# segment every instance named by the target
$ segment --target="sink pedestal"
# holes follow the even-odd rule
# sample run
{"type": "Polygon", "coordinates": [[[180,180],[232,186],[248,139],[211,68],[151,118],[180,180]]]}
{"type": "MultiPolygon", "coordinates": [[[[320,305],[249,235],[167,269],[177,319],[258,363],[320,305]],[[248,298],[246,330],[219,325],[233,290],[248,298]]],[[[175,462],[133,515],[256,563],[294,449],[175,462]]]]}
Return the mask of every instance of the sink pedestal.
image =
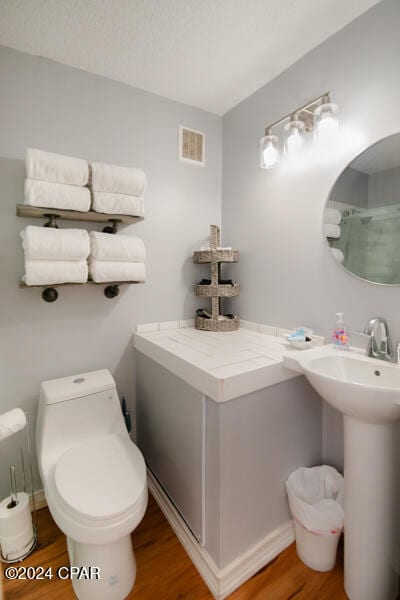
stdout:
{"type": "Polygon", "coordinates": [[[398,481],[397,471],[394,467],[397,457],[394,434],[400,423],[400,367],[382,360],[374,359],[353,350],[343,351],[326,346],[285,358],[285,365],[304,373],[311,385],[329,404],[342,413],[344,418],[345,522],[345,589],[350,600],[393,600],[397,599],[398,579],[395,568],[399,557],[395,554],[400,502],[397,497],[398,481]]]}
{"type": "Polygon", "coordinates": [[[345,590],[351,600],[396,600],[398,587],[398,576],[394,569],[395,545],[395,486],[393,428],[392,423],[378,424],[366,423],[344,415],[345,527],[345,568],[345,590]]]}

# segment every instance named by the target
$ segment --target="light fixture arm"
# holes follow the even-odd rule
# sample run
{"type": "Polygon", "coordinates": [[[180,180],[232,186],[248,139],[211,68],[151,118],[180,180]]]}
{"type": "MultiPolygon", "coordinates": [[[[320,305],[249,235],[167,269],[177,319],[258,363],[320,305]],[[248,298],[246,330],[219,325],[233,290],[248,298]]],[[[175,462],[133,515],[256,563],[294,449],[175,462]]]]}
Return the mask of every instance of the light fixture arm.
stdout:
{"type": "Polygon", "coordinates": [[[327,146],[327,139],[332,140],[339,126],[338,115],[338,105],[330,101],[330,92],[328,91],[292,111],[269,125],[265,129],[265,134],[260,141],[260,167],[264,169],[272,169],[279,164],[281,154],[279,136],[273,133],[273,128],[287,121],[283,128],[284,142],[283,148],[284,154],[293,158],[300,154],[306,143],[306,135],[314,131],[314,138],[327,146]]]}
{"type": "Polygon", "coordinates": [[[310,119],[306,119],[306,126],[313,115],[313,110],[308,110],[311,108],[315,109],[318,106],[330,102],[330,92],[328,91],[302,106],[291,112],[286,115],[278,120],[269,125],[265,129],[265,135],[272,135],[272,128],[290,119],[294,114],[298,114],[301,121],[301,113],[307,113],[310,119]]]}

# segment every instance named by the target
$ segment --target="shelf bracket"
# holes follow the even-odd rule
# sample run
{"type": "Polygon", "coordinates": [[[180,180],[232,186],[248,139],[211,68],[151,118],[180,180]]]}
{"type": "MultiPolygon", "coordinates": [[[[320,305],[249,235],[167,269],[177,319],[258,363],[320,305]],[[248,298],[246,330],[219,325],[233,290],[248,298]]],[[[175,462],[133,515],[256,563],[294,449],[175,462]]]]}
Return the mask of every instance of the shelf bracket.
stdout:
{"type": "Polygon", "coordinates": [[[43,290],[42,295],[42,299],[46,302],[51,303],[56,301],[58,297],[58,292],[56,288],[52,287],[48,287],[43,290]]]}
{"type": "Polygon", "coordinates": [[[118,223],[121,222],[117,219],[111,219],[109,220],[112,224],[112,226],[108,225],[109,226],[104,227],[102,231],[105,233],[115,234],[118,230],[118,223]]]}
{"type": "Polygon", "coordinates": [[[60,218],[60,215],[56,214],[51,214],[47,213],[42,215],[45,216],[43,217],[50,219],[42,226],[45,227],[50,228],[54,228],[58,229],[59,227],[57,223],[57,218],[60,218]]]}
{"type": "Polygon", "coordinates": [[[120,289],[119,290],[119,285],[107,285],[104,290],[104,295],[107,297],[105,298],[111,299],[117,296],[118,296],[120,289]]]}
{"type": "MultiPolygon", "coordinates": [[[[43,287],[42,298],[45,302],[50,303],[54,302],[58,299],[59,295],[58,290],[54,287],[43,287]]],[[[119,295],[120,289],[120,284],[113,284],[107,285],[104,289],[104,294],[106,298],[110,299],[114,298],[119,295]]]]}

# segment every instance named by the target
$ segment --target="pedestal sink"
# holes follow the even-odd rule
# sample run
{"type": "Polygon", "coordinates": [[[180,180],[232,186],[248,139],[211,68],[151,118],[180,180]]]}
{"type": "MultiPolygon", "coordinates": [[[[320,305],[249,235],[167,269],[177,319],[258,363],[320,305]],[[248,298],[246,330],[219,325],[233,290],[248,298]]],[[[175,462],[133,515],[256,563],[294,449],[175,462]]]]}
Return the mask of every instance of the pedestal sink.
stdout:
{"type": "Polygon", "coordinates": [[[400,367],[380,360],[372,359],[356,352],[337,350],[331,347],[322,348],[287,354],[284,364],[303,373],[314,388],[326,401],[343,414],[344,429],[345,523],[345,590],[351,600],[393,600],[397,599],[398,579],[394,566],[395,550],[395,479],[394,468],[393,423],[400,419],[400,367]]]}

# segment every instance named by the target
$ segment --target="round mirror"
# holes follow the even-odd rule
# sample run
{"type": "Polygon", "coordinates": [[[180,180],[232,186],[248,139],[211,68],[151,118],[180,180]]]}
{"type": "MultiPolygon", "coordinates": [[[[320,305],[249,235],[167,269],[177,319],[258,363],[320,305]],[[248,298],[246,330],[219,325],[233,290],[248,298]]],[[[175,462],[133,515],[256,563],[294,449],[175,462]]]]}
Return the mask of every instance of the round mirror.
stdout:
{"type": "Polygon", "coordinates": [[[400,134],[396,134],[382,140],[371,146],[361,154],[341,173],[332,190],[324,214],[324,233],[333,256],[342,266],[355,275],[368,281],[383,284],[400,284],[400,134]]]}

